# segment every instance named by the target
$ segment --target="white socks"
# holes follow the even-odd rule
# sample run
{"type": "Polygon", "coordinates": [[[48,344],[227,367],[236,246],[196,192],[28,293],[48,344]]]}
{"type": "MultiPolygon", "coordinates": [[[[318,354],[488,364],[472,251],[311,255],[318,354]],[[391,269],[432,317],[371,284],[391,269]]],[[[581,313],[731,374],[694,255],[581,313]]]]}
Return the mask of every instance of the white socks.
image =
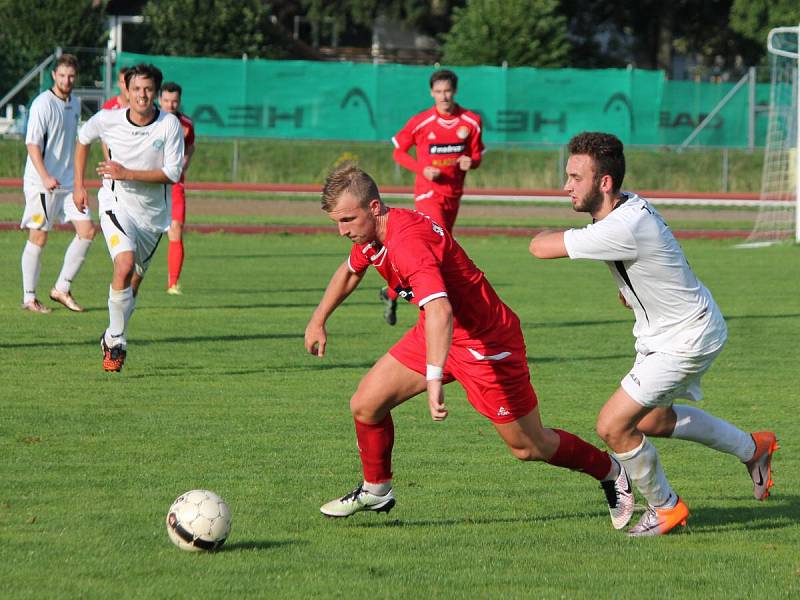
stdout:
{"type": "Polygon", "coordinates": [[[391,480],[387,482],[377,483],[372,483],[364,481],[362,485],[362,489],[374,495],[379,496],[383,496],[390,492],[392,488],[392,482],[391,480]]]}
{"type": "Polygon", "coordinates": [[[71,282],[79,271],[85,259],[92,241],[93,240],[82,239],[76,235],[70,244],[65,254],[62,268],[55,286],[60,291],[66,293],[70,291],[71,282]]]}
{"type": "Polygon", "coordinates": [[[615,458],[622,463],[631,480],[647,500],[650,505],[656,507],[664,507],[676,501],[677,497],[666,478],[655,447],[643,436],[642,442],[637,448],[625,453],[615,453],[615,458]]]}
{"type": "Polygon", "coordinates": [[[23,303],[27,303],[36,298],[36,288],[39,280],[41,261],[40,259],[43,248],[29,241],[27,241],[22,254],[21,263],[23,286],[23,303]]]}
{"type": "Polygon", "coordinates": [[[673,405],[673,409],[677,417],[677,421],[673,432],[670,437],[680,439],[697,442],[719,451],[735,455],[743,462],[747,462],[753,457],[755,450],[755,444],[751,435],[737,428],[729,423],[693,406],[683,405],[673,405]]]}
{"type": "Polygon", "coordinates": [[[126,342],[125,335],[128,323],[135,307],[135,297],[134,299],[132,288],[130,286],[122,290],[115,290],[110,287],[108,304],[109,310],[109,326],[105,333],[105,339],[106,343],[110,348],[119,345],[125,346],[126,342]]]}

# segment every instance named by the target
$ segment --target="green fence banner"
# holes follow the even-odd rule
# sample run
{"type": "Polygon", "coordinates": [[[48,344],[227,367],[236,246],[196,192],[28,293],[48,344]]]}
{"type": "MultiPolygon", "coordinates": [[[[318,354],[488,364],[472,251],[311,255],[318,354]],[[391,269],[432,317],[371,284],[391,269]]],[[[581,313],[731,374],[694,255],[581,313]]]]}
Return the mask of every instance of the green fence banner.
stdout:
{"type": "MultiPolygon", "coordinates": [[[[117,66],[151,61],[164,72],[165,80],[177,81],[183,88],[183,111],[193,118],[198,135],[221,137],[282,138],[341,140],[389,140],[413,114],[432,105],[427,81],[434,68],[429,66],[333,62],[249,60],[154,56],[120,53],[117,66]]],[[[627,144],[681,144],[734,86],[733,82],[720,84],[665,80],[663,72],[634,69],[591,70],[482,67],[454,67],[459,77],[458,103],[482,115],[485,141],[489,144],[565,144],[573,134],[590,129],[614,133],[627,144]]],[[[694,140],[693,145],[747,147],[750,113],[747,85],[742,87],[694,140]]],[[[763,145],[766,120],[762,115],[756,123],[756,144],[763,145]]],[[[757,85],[758,102],[767,102],[769,85],[757,85]]]]}

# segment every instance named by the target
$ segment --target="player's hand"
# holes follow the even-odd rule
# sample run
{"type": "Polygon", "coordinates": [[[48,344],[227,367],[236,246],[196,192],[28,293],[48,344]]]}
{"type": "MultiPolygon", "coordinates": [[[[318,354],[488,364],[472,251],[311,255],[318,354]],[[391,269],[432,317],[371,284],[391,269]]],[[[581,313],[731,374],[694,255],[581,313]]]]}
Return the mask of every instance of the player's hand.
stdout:
{"type": "Polygon", "coordinates": [[[43,179],[43,184],[45,188],[48,192],[52,192],[60,186],[60,181],[56,178],[49,175],[43,179]]]}
{"type": "Polygon", "coordinates": [[[632,308],[625,298],[621,291],[618,294],[619,299],[623,306],[624,306],[629,309],[631,309],[632,308]]]}
{"type": "Polygon", "coordinates": [[[441,172],[439,168],[431,166],[426,166],[423,170],[423,176],[430,181],[434,181],[440,176],[441,172]]]}
{"type": "Polygon", "coordinates": [[[96,172],[104,178],[118,180],[123,180],[127,178],[127,169],[117,162],[110,160],[99,162],[96,172]]]}
{"type": "Polygon", "coordinates": [[[431,415],[434,421],[442,421],[448,417],[448,411],[444,402],[444,391],[443,382],[440,380],[431,380],[427,382],[427,390],[428,402],[431,415]]]}
{"type": "Polygon", "coordinates": [[[304,342],[306,351],[311,354],[322,358],[324,355],[326,347],[327,337],[325,326],[316,323],[312,321],[308,323],[305,332],[304,342]]]}
{"type": "Polygon", "coordinates": [[[88,195],[85,188],[81,186],[75,186],[73,193],[73,201],[75,205],[79,212],[85,213],[88,206],[88,195]]]}
{"type": "Polygon", "coordinates": [[[457,162],[459,168],[463,171],[468,171],[471,167],[472,161],[471,157],[464,155],[458,157],[457,162]]]}

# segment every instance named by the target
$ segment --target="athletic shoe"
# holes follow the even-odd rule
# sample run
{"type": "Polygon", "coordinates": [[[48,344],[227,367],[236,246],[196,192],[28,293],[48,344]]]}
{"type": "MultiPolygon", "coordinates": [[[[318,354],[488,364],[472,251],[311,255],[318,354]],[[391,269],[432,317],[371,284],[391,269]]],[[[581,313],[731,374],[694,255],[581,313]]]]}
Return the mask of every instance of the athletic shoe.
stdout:
{"type": "Polygon", "coordinates": [[[772,455],[779,447],[775,434],[772,432],[754,432],[751,435],[755,443],[755,452],[752,459],[745,464],[753,482],[754,497],[758,500],[763,500],[770,496],[769,490],[773,485],[773,481],[771,475],[771,463],[772,455]]]}
{"type": "Polygon", "coordinates": [[[73,312],[84,312],[84,309],[79,305],[77,303],[71,293],[72,292],[63,292],[54,287],[50,292],[49,296],[51,300],[55,301],[60,303],[73,312]]]}
{"type": "Polygon", "coordinates": [[[630,480],[623,466],[612,458],[620,466],[620,472],[617,478],[613,480],[601,481],[601,486],[606,496],[613,527],[618,530],[624,528],[629,522],[633,514],[634,508],[634,495],[632,489],[630,480]]]}
{"type": "Polygon", "coordinates": [[[390,299],[388,295],[388,287],[384,287],[379,290],[379,297],[384,305],[384,319],[388,325],[393,326],[397,323],[397,319],[396,313],[397,309],[397,299],[390,299]]]}
{"type": "Polygon", "coordinates": [[[126,356],[126,350],[120,345],[109,347],[105,341],[105,335],[103,334],[100,340],[101,348],[104,354],[103,361],[103,367],[106,372],[119,372],[123,366],[126,356]]]}
{"type": "Polygon", "coordinates": [[[671,508],[656,508],[650,505],[641,518],[637,525],[632,528],[628,531],[628,536],[633,537],[640,537],[664,535],[679,525],[685,527],[690,514],[687,505],[678,497],[677,504],[671,508]]]}
{"type": "Polygon", "coordinates": [[[36,313],[45,314],[51,313],[52,309],[43,305],[38,299],[34,298],[34,299],[22,304],[21,309],[36,313]]]}
{"type": "Polygon", "coordinates": [[[353,491],[342,497],[331,501],[327,503],[320,508],[321,513],[326,516],[339,518],[344,517],[348,517],[358,512],[365,511],[383,512],[388,513],[394,506],[396,502],[391,489],[384,495],[375,495],[363,489],[362,484],[359,484],[353,491]]]}
{"type": "Polygon", "coordinates": [[[167,288],[166,293],[170,295],[182,295],[182,290],[179,284],[177,283],[167,288]]]}

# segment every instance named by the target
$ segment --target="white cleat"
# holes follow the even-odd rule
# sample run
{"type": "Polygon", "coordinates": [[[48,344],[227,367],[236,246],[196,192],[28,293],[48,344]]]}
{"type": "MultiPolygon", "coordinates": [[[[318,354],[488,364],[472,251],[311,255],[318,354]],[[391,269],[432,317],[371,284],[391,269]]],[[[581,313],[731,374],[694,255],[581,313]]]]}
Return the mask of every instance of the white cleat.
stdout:
{"type": "Polygon", "coordinates": [[[54,287],[50,292],[49,296],[51,300],[58,302],[73,312],[84,312],[84,310],[75,300],[71,293],[72,292],[63,292],[54,287]]]}
{"type": "Polygon", "coordinates": [[[365,511],[383,512],[388,513],[394,506],[396,502],[391,489],[384,495],[375,495],[363,489],[360,483],[355,489],[346,495],[338,499],[333,500],[323,505],[320,509],[321,513],[327,517],[342,518],[348,517],[358,512],[365,511]]]}
{"type": "Polygon", "coordinates": [[[34,299],[22,304],[20,309],[36,313],[44,314],[48,314],[52,312],[52,309],[43,305],[38,299],[34,298],[34,299]]]}
{"type": "Polygon", "coordinates": [[[628,524],[632,517],[634,509],[634,496],[630,480],[624,468],[619,462],[612,458],[619,465],[620,473],[616,479],[601,482],[601,486],[605,493],[608,505],[613,527],[618,530],[623,528],[628,524]]]}

